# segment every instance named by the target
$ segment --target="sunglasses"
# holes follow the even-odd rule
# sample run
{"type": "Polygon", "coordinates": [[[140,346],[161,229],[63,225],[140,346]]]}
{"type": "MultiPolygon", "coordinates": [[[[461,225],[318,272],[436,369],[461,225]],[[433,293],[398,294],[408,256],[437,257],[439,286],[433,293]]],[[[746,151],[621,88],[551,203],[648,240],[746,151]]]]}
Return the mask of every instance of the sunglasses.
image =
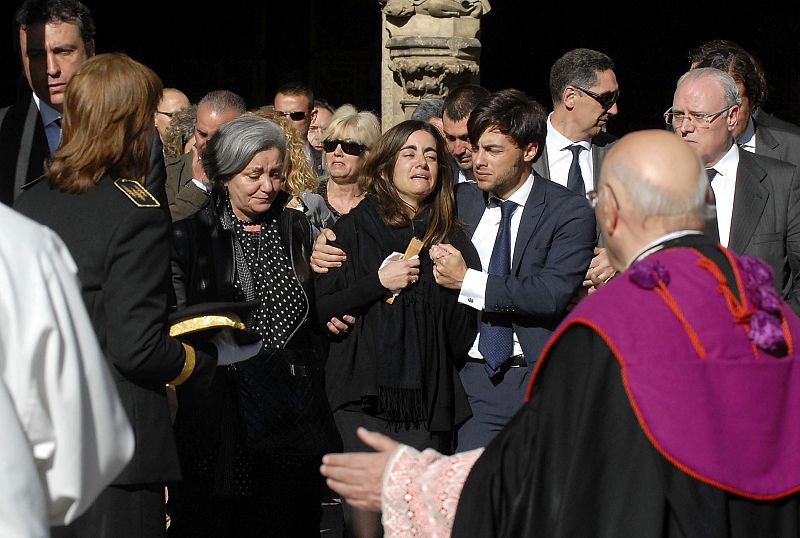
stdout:
{"type": "Polygon", "coordinates": [[[159,114],[161,114],[171,119],[173,117],[174,113],[175,112],[165,112],[157,110],[156,112],[159,114]]]}
{"type": "Polygon", "coordinates": [[[577,86],[575,88],[588,95],[598,102],[606,110],[612,107],[617,102],[619,95],[619,89],[611,92],[606,92],[602,94],[599,94],[590,90],[577,86]]]}
{"type": "Polygon", "coordinates": [[[337,139],[335,140],[324,140],[322,143],[323,148],[326,153],[331,153],[336,150],[337,146],[341,146],[343,152],[349,155],[356,156],[360,156],[367,148],[367,146],[351,140],[341,140],[337,139]]]}
{"type": "Polygon", "coordinates": [[[291,120],[296,121],[300,121],[306,118],[306,112],[304,111],[284,112],[276,111],[276,113],[282,116],[286,117],[288,116],[291,120]]]}

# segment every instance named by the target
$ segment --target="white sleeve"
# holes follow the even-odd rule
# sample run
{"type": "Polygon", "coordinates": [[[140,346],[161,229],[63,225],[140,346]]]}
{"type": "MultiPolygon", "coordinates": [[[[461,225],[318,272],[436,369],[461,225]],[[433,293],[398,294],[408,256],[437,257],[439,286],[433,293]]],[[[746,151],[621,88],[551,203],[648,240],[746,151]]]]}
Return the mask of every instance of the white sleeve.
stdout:
{"type": "Polygon", "coordinates": [[[2,458],[0,458],[0,509],[0,536],[13,536],[37,538],[46,538],[50,536],[47,514],[47,500],[35,465],[32,459],[27,437],[19,421],[14,403],[4,382],[0,379],[0,444],[2,448],[2,458]]]}
{"type": "Polygon", "coordinates": [[[77,269],[65,245],[54,233],[47,231],[38,250],[38,267],[24,267],[16,301],[19,338],[10,361],[4,367],[14,377],[19,394],[14,396],[23,427],[27,433],[36,464],[43,479],[49,501],[49,521],[51,525],[67,525],[87,509],[97,496],[121,471],[133,455],[134,445],[133,433],[84,305],[77,277],[77,269]]]}

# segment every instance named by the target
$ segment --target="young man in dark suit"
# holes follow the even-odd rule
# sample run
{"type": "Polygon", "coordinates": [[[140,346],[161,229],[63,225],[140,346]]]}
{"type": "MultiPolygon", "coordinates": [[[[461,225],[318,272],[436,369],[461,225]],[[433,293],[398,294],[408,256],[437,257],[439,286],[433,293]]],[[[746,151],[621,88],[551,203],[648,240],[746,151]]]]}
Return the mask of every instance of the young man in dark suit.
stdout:
{"type": "MultiPolygon", "coordinates": [[[[0,202],[10,206],[22,191],[23,186],[43,175],[45,161],[57,148],[61,135],[61,122],[66,86],[72,76],[95,52],[95,24],[90,10],[78,0],[26,0],[17,11],[15,17],[15,39],[25,77],[32,93],[24,95],[18,103],[0,110],[0,202]]],[[[160,138],[154,127],[150,156],[150,172],[146,179],[146,188],[166,207],[164,185],[166,176],[160,138]]]]}
{"type": "Polygon", "coordinates": [[[534,363],[555,327],[564,316],[571,299],[582,283],[593,254],[596,233],[594,214],[584,197],[537,174],[532,168],[544,145],[547,118],[543,107],[518,90],[505,90],[491,94],[472,111],[468,125],[476,183],[460,183],[455,191],[458,214],[481,258],[483,271],[467,269],[461,254],[449,244],[431,247],[435,278],[440,285],[459,291],[459,301],[480,311],[479,334],[459,374],[470,401],[473,415],[459,430],[457,450],[462,451],[484,446],[499,432],[522,404],[534,363]]]}
{"type": "Polygon", "coordinates": [[[696,68],[684,74],[677,83],[672,106],[665,114],[665,120],[673,127],[676,134],[689,143],[706,168],[716,206],[716,218],[707,222],[706,233],[738,254],[757,256],[767,262],[774,272],[776,289],[796,313],[800,313],[800,178],[797,167],[788,163],[742,150],[734,142],[734,132],[742,118],[741,101],[735,81],[729,74],[714,68],[696,68]]]}
{"type": "Polygon", "coordinates": [[[91,14],[87,7],[77,0],[55,1],[28,0],[18,10],[15,17],[16,32],[15,36],[25,77],[32,93],[26,95],[17,103],[0,111],[0,201],[10,206],[19,194],[22,186],[42,175],[44,161],[57,148],[60,138],[60,123],[65,89],[70,78],[87,59],[94,55],[94,43],[95,25],[91,14]]]}

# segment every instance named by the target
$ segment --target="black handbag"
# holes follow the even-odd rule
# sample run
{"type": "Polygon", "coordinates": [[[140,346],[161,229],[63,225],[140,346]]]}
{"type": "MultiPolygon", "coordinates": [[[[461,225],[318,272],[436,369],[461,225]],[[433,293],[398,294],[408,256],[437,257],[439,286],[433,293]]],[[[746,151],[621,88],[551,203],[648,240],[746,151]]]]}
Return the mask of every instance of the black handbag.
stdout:
{"type": "Polygon", "coordinates": [[[254,358],[228,366],[229,372],[232,378],[242,435],[248,449],[255,452],[317,455],[336,450],[338,438],[329,405],[322,386],[323,374],[320,362],[312,350],[300,350],[267,348],[254,358]]]}

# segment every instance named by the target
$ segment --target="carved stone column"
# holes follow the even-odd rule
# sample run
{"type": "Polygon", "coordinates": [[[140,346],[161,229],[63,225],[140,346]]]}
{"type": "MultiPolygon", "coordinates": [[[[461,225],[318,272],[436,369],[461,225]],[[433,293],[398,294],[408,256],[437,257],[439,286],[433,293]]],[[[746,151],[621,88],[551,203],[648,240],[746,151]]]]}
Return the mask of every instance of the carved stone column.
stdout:
{"type": "Polygon", "coordinates": [[[487,0],[381,0],[383,16],[382,117],[382,126],[385,130],[409,117],[421,99],[445,97],[450,89],[465,83],[479,83],[480,38],[480,18],[491,9],[487,0]]]}

